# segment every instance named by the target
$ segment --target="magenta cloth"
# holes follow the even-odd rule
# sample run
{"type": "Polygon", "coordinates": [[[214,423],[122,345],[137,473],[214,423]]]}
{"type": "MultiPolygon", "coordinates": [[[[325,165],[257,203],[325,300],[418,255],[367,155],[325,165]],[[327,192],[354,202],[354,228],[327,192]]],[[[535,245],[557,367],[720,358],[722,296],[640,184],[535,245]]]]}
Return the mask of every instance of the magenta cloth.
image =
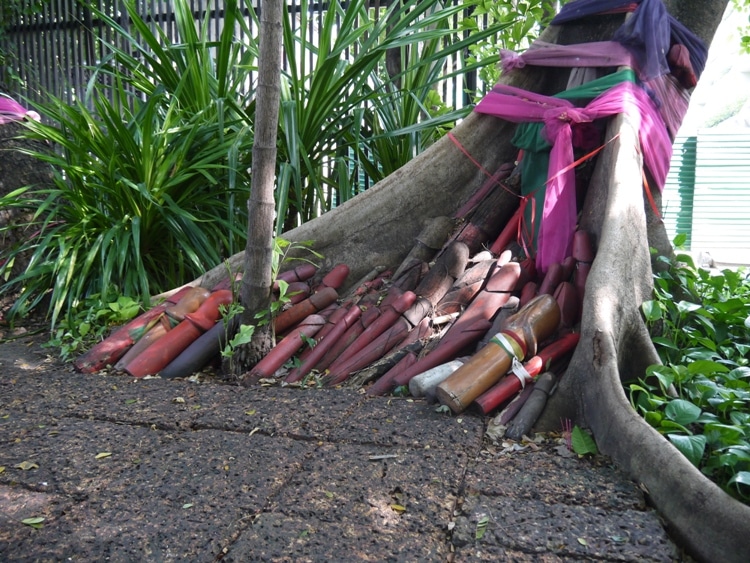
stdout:
{"type": "Polygon", "coordinates": [[[592,100],[586,107],[580,108],[563,99],[545,96],[517,88],[500,84],[479,102],[474,111],[495,116],[515,123],[530,122],[544,122],[543,135],[551,145],[547,187],[538,240],[536,263],[539,271],[546,272],[550,264],[563,261],[571,252],[577,217],[574,160],[572,137],[572,124],[589,123],[596,119],[624,113],[637,125],[645,164],[660,190],[663,188],[671,159],[672,147],[669,135],[654,103],[643,89],[627,81],[618,84],[592,100]]]}
{"type": "Polygon", "coordinates": [[[28,117],[36,120],[40,120],[40,116],[37,112],[28,110],[11,98],[4,95],[0,95],[0,124],[5,124],[14,121],[20,121],[28,117]]]}
{"type": "Polygon", "coordinates": [[[508,72],[517,68],[523,68],[526,64],[539,66],[562,67],[591,67],[632,66],[633,58],[629,51],[618,42],[607,41],[568,45],[559,45],[537,41],[529,49],[520,54],[505,49],[501,50],[502,70],[508,72]]]}

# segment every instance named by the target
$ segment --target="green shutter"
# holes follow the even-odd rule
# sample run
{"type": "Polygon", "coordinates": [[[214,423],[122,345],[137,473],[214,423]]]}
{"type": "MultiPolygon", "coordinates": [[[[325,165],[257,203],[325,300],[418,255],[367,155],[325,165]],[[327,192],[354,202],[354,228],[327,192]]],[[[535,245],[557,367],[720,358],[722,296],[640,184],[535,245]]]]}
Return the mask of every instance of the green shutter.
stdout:
{"type": "Polygon", "coordinates": [[[696,171],[696,152],[697,140],[695,136],[682,137],[678,136],[673,143],[673,154],[670,169],[666,181],[662,199],[663,218],[670,241],[678,234],[687,234],[686,248],[691,249],[693,221],[694,195],[696,171]]]}

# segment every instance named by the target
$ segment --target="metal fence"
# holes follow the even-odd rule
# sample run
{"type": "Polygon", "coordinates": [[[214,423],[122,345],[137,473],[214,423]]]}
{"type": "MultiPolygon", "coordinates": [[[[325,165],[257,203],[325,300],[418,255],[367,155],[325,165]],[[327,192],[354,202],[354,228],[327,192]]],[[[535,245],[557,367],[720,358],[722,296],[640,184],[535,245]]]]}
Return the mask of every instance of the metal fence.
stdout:
{"type": "MultiPolygon", "coordinates": [[[[49,0],[31,14],[22,16],[7,29],[0,46],[9,56],[10,65],[0,69],[0,82],[22,99],[37,103],[45,100],[48,92],[70,103],[77,98],[81,99],[89,77],[89,69],[103,59],[110,43],[120,48],[125,47],[121,38],[98,17],[92,7],[109,15],[121,25],[128,27],[128,17],[123,0],[96,0],[85,3],[75,0],[49,0]]],[[[175,18],[172,0],[137,0],[139,14],[152,25],[160,27],[169,41],[176,41],[175,18]]],[[[453,76],[441,85],[440,92],[447,106],[462,107],[471,102],[467,93],[475,89],[477,82],[476,73],[453,76]]],[[[208,28],[211,40],[218,38],[222,30],[224,17],[224,0],[190,0],[190,7],[197,22],[208,20],[208,28]]],[[[250,14],[250,10],[259,11],[258,0],[245,0],[243,8],[251,33],[258,34],[250,14]]],[[[321,17],[326,12],[328,4],[324,2],[309,2],[308,10],[321,17]]],[[[389,4],[389,0],[373,0],[370,5],[375,14],[382,13],[389,4]]],[[[300,0],[287,0],[287,8],[293,15],[301,10],[300,0]]],[[[309,28],[305,32],[310,39],[316,36],[315,18],[309,18],[309,28]]],[[[22,0],[29,6],[38,5],[32,0],[22,0]]],[[[238,30],[238,40],[242,40],[242,31],[238,30]]],[[[451,63],[457,67],[461,61],[455,60],[451,63]]]]}

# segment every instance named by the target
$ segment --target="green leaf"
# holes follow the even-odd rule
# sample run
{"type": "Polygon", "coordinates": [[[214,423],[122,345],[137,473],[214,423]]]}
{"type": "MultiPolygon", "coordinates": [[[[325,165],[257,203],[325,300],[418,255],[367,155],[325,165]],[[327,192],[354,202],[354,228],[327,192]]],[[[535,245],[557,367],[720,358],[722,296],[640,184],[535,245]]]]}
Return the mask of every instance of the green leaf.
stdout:
{"type": "Polygon", "coordinates": [[[720,441],[722,445],[739,445],[745,433],[741,426],[731,425],[712,422],[705,425],[704,429],[704,433],[711,443],[712,442],[720,441]]]}
{"type": "Polygon", "coordinates": [[[579,455],[593,454],[597,454],[598,450],[595,442],[593,438],[590,434],[579,427],[575,426],[571,434],[571,439],[573,451],[579,455]]]}
{"type": "Polygon", "coordinates": [[[705,374],[722,373],[726,373],[730,371],[725,365],[714,361],[706,360],[696,360],[687,366],[690,374],[696,374],[700,373],[705,374]]]}
{"type": "Polygon", "coordinates": [[[750,471],[739,471],[733,475],[731,479],[728,481],[728,485],[740,485],[750,487],[750,471]]]}
{"type": "Polygon", "coordinates": [[[688,425],[696,421],[701,413],[701,408],[684,399],[674,399],[668,403],[665,409],[665,413],[666,417],[680,425],[688,425]]]}
{"type": "Polygon", "coordinates": [[[642,303],[641,308],[643,312],[645,318],[647,322],[654,322],[662,318],[662,310],[659,302],[655,300],[650,300],[642,303]]]}
{"type": "Polygon", "coordinates": [[[667,348],[675,350],[681,349],[674,343],[672,339],[665,337],[657,337],[659,336],[651,338],[653,342],[667,348]]]}
{"type": "Polygon", "coordinates": [[[657,428],[659,427],[662,420],[663,420],[663,416],[660,412],[656,411],[649,411],[644,414],[645,421],[649,423],[652,427],[657,428]]]}
{"type": "Polygon", "coordinates": [[[703,456],[707,441],[705,435],[695,435],[689,436],[678,434],[669,434],[668,437],[673,444],[693,465],[698,466],[703,456]]]}
{"type": "Polygon", "coordinates": [[[745,366],[739,367],[734,369],[729,372],[727,377],[734,379],[750,379],[750,368],[745,366]]]}
{"type": "Polygon", "coordinates": [[[701,308],[701,305],[697,304],[688,301],[680,300],[676,305],[679,312],[684,314],[688,313],[693,312],[701,308]]]}
{"type": "Polygon", "coordinates": [[[486,531],[489,521],[490,521],[489,516],[484,515],[477,523],[475,533],[475,539],[480,540],[484,535],[486,531]]]}
{"type": "Polygon", "coordinates": [[[21,520],[22,524],[38,529],[42,528],[42,524],[45,520],[45,517],[31,517],[21,520]]]}
{"type": "Polygon", "coordinates": [[[667,419],[663,419],[659,427],[659,431],[665,434],[673,433],[678,432],[689,434],[690,432],[686,427],[676,422],[667,419]]]}
{"type": "Polygon", "coordinates": [[[101,452],[97,454],[96,453],[95,459],[101,459],[106,458],[112,456],[112,453],[110,452],[101,452]]]}
{"type": "Polygon", "coordinates": [[[662,390],[666,391],[673,384],[675,377],[675,371],[670,366],[658,365],[652,365],[647,368],[646,372],[647,376],[657,378],[660,384],[662,390]]]}

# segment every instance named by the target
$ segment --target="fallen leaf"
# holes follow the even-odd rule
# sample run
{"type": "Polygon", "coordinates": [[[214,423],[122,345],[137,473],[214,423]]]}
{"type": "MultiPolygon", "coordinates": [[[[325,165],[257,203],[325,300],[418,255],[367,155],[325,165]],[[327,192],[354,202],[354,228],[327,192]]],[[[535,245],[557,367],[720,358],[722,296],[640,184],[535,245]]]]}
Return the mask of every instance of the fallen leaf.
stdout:
{"type": "Polygon", "coordinates": [[[139,399],[128,399],[123,402],[128,405],[133,404],[139,401],[137,400],[139,399]]]}
{"type": "Polygon", "coordinates": [[[588,546],[588,544],[586,540],[582,538],[577,538],[578,543],[584,546],[588,546]]]}
{"type": "Polygon", "coordinates": [[[406,509],[403,505],[397,504],[391,504],[390,506],[394,511],[398,513],[402,513],[406,511],[406,509]]]}
{"type": "Polygon", "coordinates": [[[23,525],[24,524],[34,528],[39,529],[42,527],[42,523],[46,519],[43,517],[30,517],[32,518],[27,518],[21,521],[23,525]]]}
{"type": "Polygon", "coordinates": [[[3,473],[5,471],[6,467],[4,466],[0,466],[0,473],[3,473]]]}
{"type": "Polygon", "coordinates": [[[185,403],[185,399],[182,397],[175,397],[172,401],[173,403],[177,403],[181,404],[185,403]]]}
{"type": "Polygon", "coordinates": [[[15,466],[15,467],[25,471],[33,469],[39,468],[38,464],[28,461],[23,461],[15,466]]]}
{"type": "Polygon", "coordinates": [[[252,416],[256,414],[256,409],[251,409],[247,411],[245,411],[245,415],[252,416]]]}
{"type": "Polygon", "coordinates": [[[475,539],[479,540],[482,538],[486,531],[487,526],[489,522],[489,516],[483,516],[477,523],[475,534],[475,539]]]}
{"type": "Polygon", "coordinates": [[[332,492],[328,491],[324,491],[324,493],[327,498],[331,499],[335,496],[334,495],[332,492]]]}
{"type": "Polygon", "coordinates": [[[109,457],[113,454],[110,452],[101,452],[97,454],[96,453],[95,459],[100,459],[108,457],[109,457]]]}
{"type": "Polygon", "coordinates": [[[188,509],[192,507],[193,507],[193,503],[186,503],[181,507],[184,509],[188,509]]]}

